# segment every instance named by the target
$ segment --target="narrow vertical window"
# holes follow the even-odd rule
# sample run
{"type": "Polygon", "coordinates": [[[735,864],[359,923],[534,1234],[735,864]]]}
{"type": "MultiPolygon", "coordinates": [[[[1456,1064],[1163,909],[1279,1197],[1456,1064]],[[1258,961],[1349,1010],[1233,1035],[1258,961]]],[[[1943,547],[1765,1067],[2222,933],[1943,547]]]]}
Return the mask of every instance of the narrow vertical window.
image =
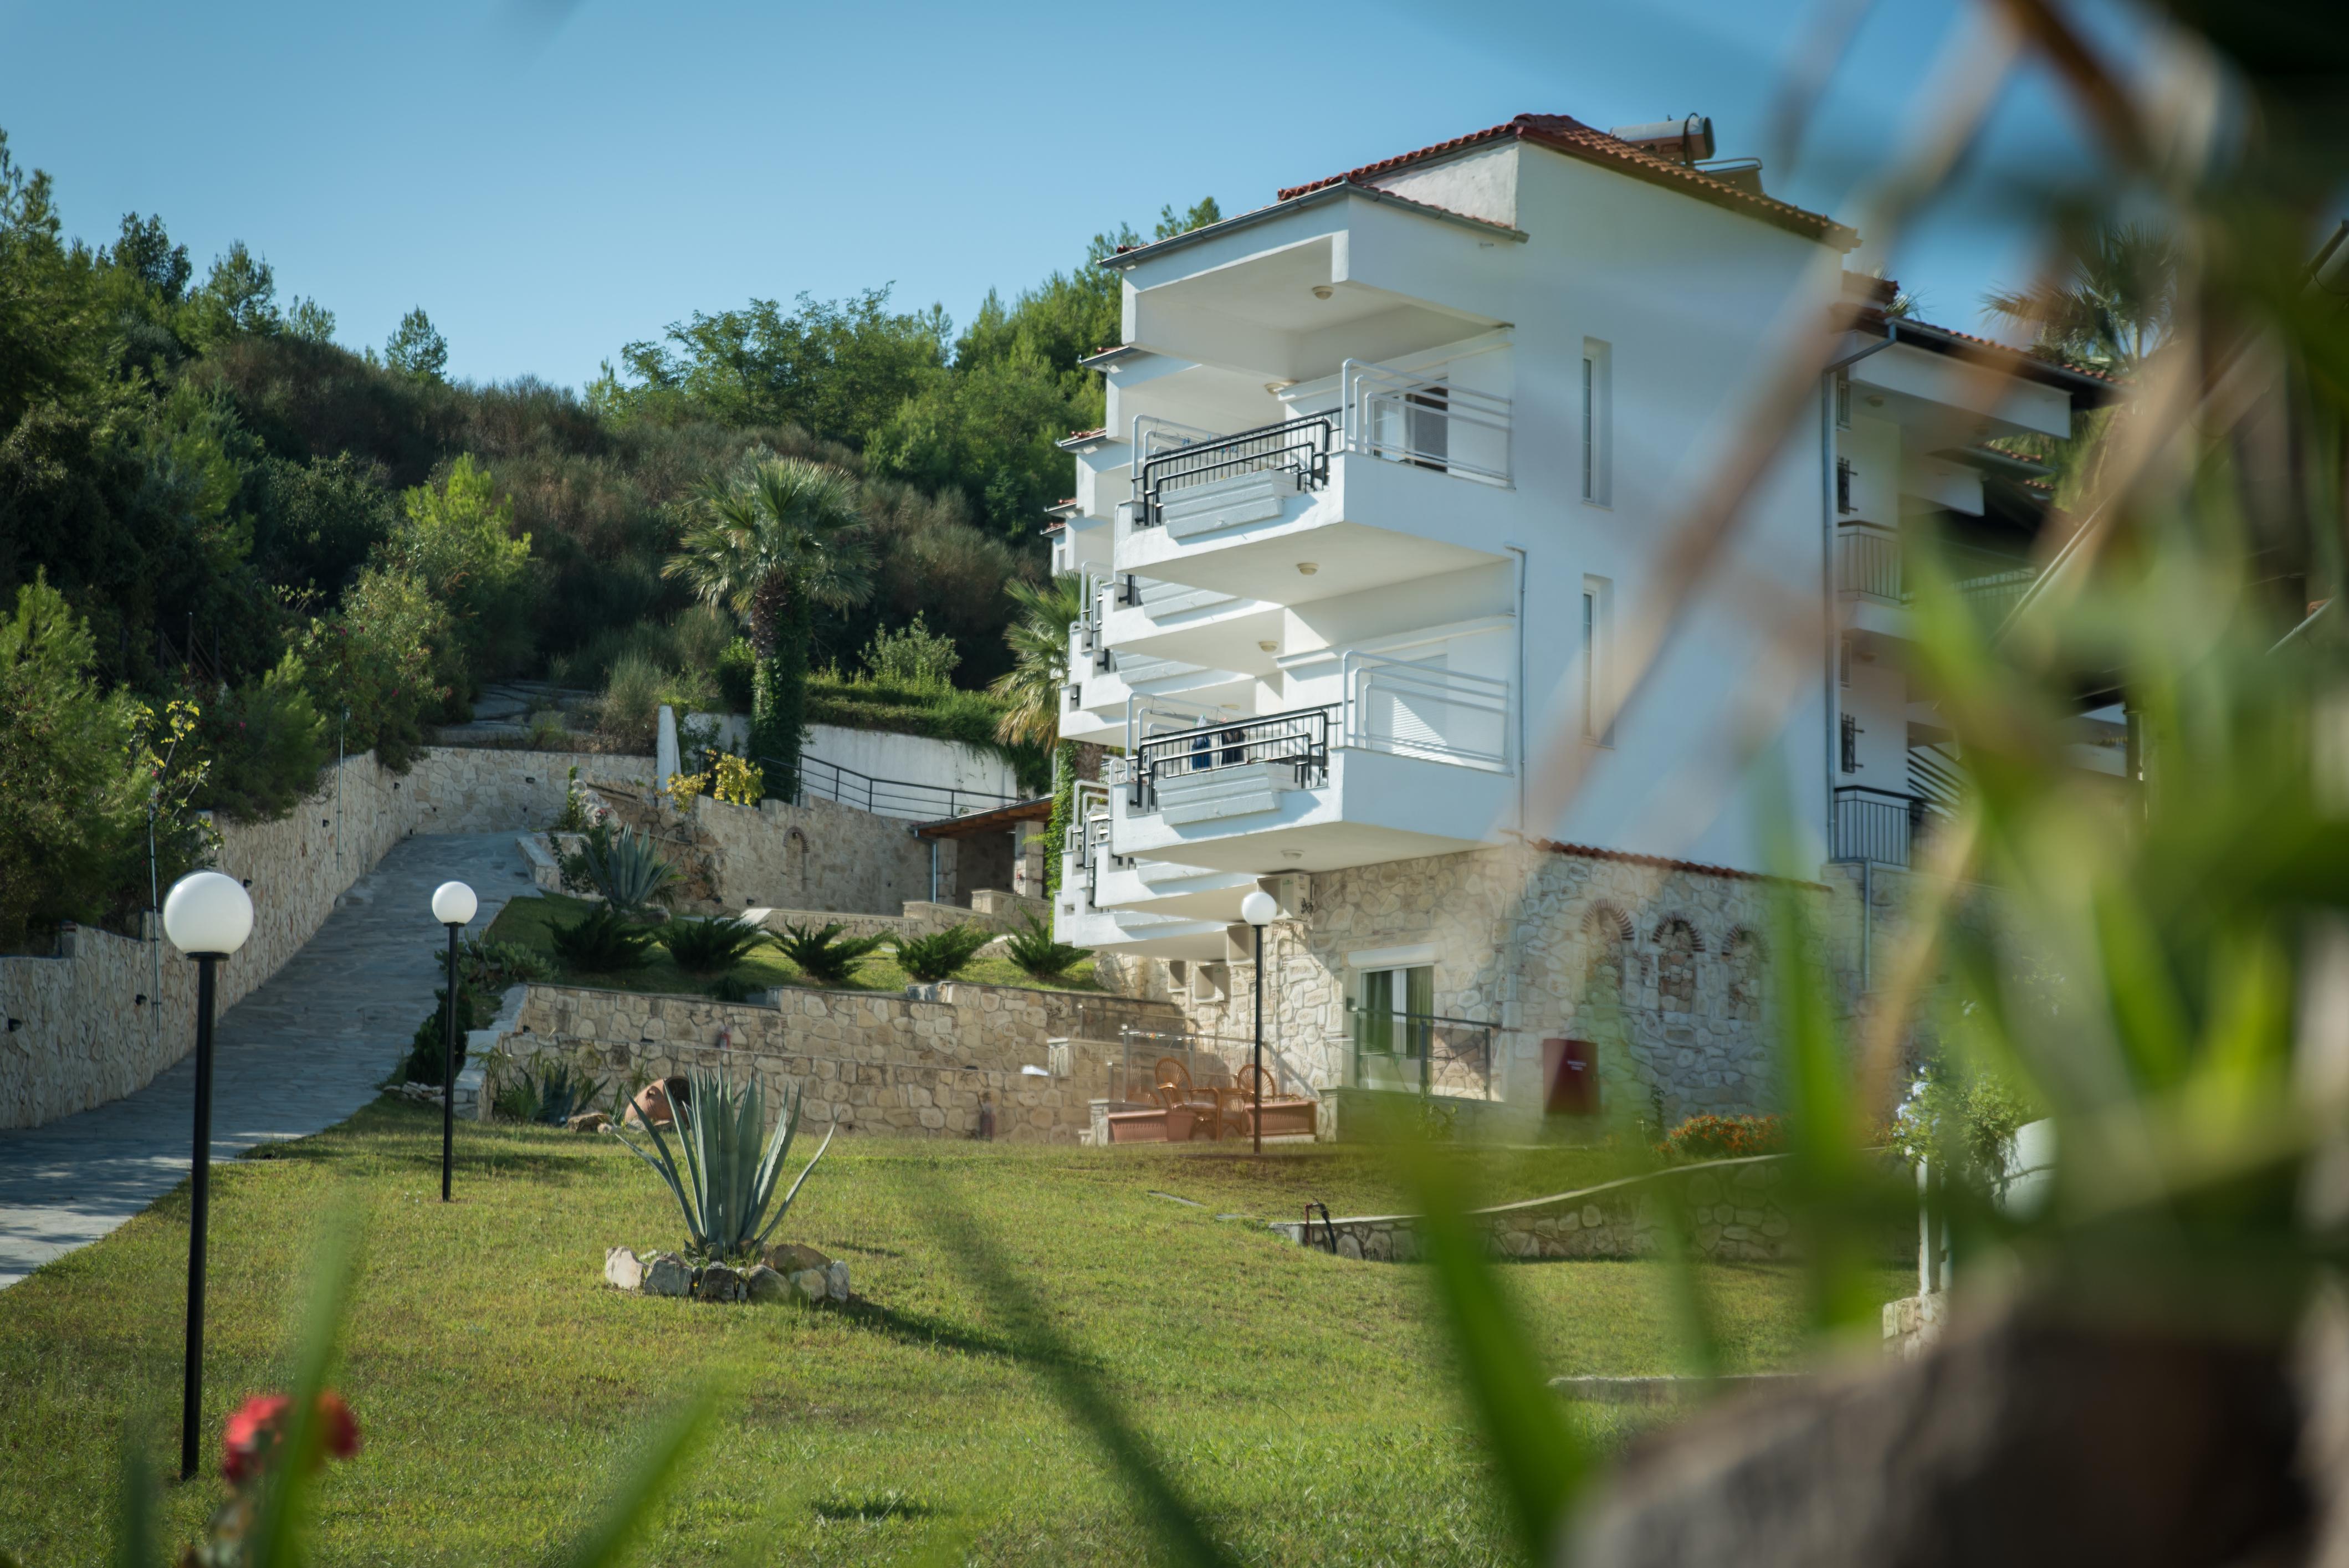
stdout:
{"type": "Polygon", "coordinates": [[[1587,355],[1581,359],[1581,497],[1586,500],[1596,500],[1595,482],[1596,463],[1594,389],[1595,384],[1595,361],[1587,355]]]}
{"type": "Polygon", "coordinates": [[[1585,338],[1580,367],[1580,496],[1587,503],[1601,506],[1611,505],[1612,404],[1611,347],[1601,340],[1585,338]]]}
{"type": "Polygon", "coordinates": [[[1841,687],[1849,688],[1851,682],[1851,643],[1848,636],[1838,639],[1838,681],[1841,687]]]}
{"type": "Polygon", "coordinates": [[[1581,599],[1580,658],[1583,738],[1598,745],[1613,746],[1614,738],[1611,707],[1611,586],[1604,578],[1586,577],[1581,599]]]}
{"type": "Polygon", "coordinates": [[[1837,428],[1847,429],[1851,428],[1851,389],[1847,372],[1837,372],[1834,386],[1835,423],[1837,428]]]}
{"type": "Polygon", "coordinates": [[[1857,746],[1858,738],[1863,732],[1853,714],[1846,713],[1840,717],[1841,769],[1847,774],[1863,770],[1858,758],[1857,746]]]}
{"type": "Polygon", "coordinates": [[[1838,512],[1847,514],[1855,511],[1854,493],[1856,473],[1853,466],[1847,459],[1837,459],[1836,474],[1836,495],[1838,512]]]}

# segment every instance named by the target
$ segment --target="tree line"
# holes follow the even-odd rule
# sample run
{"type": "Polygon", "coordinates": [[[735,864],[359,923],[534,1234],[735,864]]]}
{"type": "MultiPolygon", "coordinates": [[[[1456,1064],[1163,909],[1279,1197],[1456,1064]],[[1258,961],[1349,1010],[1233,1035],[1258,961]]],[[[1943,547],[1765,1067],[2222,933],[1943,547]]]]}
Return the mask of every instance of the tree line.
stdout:
{"type": "MultiPolygon", "coordinates": [[[[684,544],[778,461],[818,467],[845,499],[858,592],[814,598],[786,629],[799,669],[837,665],[914,630],[948,648],[932,665],[974,691],[1012,670],[1010,586],[1042,580],[1041,513],[1067,487],[1058,437],[1099,421],[1101,389],[1076,359],[1118,337],[1116,281],[1091,261],[1136,238],[1129,229],[1096,237],[1084,262],[1004,302],[995,294],[958,335],[941,311],[900,312],[881,287],[840,302],[760,300],[676,325],[658,342],[629,344],[583,394],[529,377],[484,386],[450,379],[448,344],[419,306],[378,350],[338,344],[333,313],[313,298],[285,294],[265,258],[241,242],[199,272],[159,215],[126,214],[109,243],[67,238],[51,178],[17,163],[0,131],[0,950],[21,946],[60,920],[123,921],[148,903],[150,817],[165,882],[205,853],[198,811],[259,820],[290,810],[339,744],[402,769],[437,725],[463,721],[486,682],[533,676],[600,690],[624,659],[646,660],[687,707],[725,707],[729,680],[772,662],[750,610],[670,567],[684,544]]],[[[1160,216],[1160,233],[1215,219],[1212,202],[1160,216]]]]}

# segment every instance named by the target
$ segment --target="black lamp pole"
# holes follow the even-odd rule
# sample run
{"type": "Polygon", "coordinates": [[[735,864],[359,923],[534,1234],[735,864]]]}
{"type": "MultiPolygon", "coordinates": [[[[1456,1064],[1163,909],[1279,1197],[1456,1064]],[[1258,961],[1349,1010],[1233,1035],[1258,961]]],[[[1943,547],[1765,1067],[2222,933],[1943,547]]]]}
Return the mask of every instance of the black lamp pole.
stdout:
{"type": "Polygon", "coordinates": [[[1263,1035],[1263,951],[1264,925],[1254,924],[1254,1047],[1252,1083],[1254,1108],[1252,1121],[1252,1153],[1261,1155],[1262,1090],[1264,1074],[1262,1064],[1263,1035]]]}
{"type": "Polygon", "coordinates": [[[215,999],[215,968],[221,954],[197,954],[198,994],[188,1298],[186,1324],[181,1480],[191,1480],[197,1469],[201,1405],[213,1057],[213,1016],[215,999]]]}
{"type": "Polygon", "coordinates": [[[450,1202],[453,1148],[454,1037],[457,1025],[459,923],[448,923],[446,1013],[444,1022],[444,1088],[443,1101],[442,1201],[450,1202]]]}

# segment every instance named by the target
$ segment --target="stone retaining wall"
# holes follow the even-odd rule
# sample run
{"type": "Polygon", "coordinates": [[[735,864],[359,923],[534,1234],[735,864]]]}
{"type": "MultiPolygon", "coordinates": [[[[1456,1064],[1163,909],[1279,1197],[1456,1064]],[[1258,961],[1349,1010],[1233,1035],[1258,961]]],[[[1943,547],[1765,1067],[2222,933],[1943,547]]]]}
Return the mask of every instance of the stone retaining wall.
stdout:
{"type": "Polygon", "coordinates": [[[756,1076],[768,1090],[771,1112],[778,1111],[784,1087],[804,1085],[817,1126],[836,1118],[843,1130],[929,1136],[975,1135],[982,1098],[992,1102],[999,1139],[1075,1143],[1090,1123],[1090,1109],[1066,1078],[1052,1076],[1048,1039],[1075,1032],[1079,1016],[1163,1028],[1171,1008],[1092,995],[948,982],[921,999],[889,994],[783,988],[750,1003],[544,985],[532,985],[502,1051],[519,1067],[548,1054],[584,1064],[600,1076],[634,1081],[698,1068],[756,1076]]]}
{"type": "MultiPolygon", "coordinates": [[[[561,810],[572,763],[649,778],[651,759],[576,754],[442,748],[422,756],[406,776],[394,775],[365,753],[323,770],[319,787],[285,818],[260,824],[222,823],[216,868],[249,882],[255,924],[246,945],[217,972],[222,1010],[265,981],[315,934],[340,896],[405,835],[543,827],[561,810]]],[[[0,955],[0,1008],[17,1026],[0,1031],[0,1128],[34,1127],[136,1091],[192,1048],[195,969],[165,943],[69,926],[53,955],[0,955]]]]}
{"type": "MultiPolygon", "coordinates": [[[[1656,1253],[1664,1234],[1657,1217],[1658,1183],[1684,1181],[1695,1254],[1713,1260],[1771,1261],[1792,1256],[1792,1226],[1779,1197],[1781,1157],[1718,1161],[1632,1178],[1573,1193],[1475,1212],[1472,1217],[1485,1227],[1495,1257],[1532,1260],[1643,1257],[1656,1253]]],[[[1332,1235],[1339,1255],[1372,1261],[1414,1262],[1422,1252],[1416,1215],[1335,1218],[1327,1225],[1288,1221],[1273,1226],[1301,1244],[1327,1246],[1332,1235]]]]}

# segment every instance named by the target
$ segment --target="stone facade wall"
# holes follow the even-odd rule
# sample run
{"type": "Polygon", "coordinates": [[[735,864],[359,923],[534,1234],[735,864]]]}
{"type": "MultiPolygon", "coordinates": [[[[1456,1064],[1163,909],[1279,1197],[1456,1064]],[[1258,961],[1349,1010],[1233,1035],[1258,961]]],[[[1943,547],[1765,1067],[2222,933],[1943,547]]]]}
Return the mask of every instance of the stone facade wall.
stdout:
{"type": "MultiPolygon", "coordinates": [[[[1657,1115],[1669,1124],[1702,1110],[1730,1115],[1770,1109],[1773,1046],[1766,1031],[1773,882],[1740,872],[1583,851],[1510,846],[1281,880],[1299,892],[1266,934],[1267,1034],[1288,1080],[1318,1088],[1349,1082],[1353,1066],[1349,1009],[1365,956],[1377,965],[1433,963],[1437,1016],[1490,1024],[1493,1097],[1538,1107],[1546,1095],[1543,1041],[1574,1038],[1596,1043],[1605,1111],[1657,1115]]],[[[1102,955],[1096,971],[1121,991],[1170,1000],[1203,1037],[1246,1041],[1253,1026],[1248,950],[1237,943],[1214,985],[1178,980],[1165,962],[1102,955]]],[[[1831,988],[1845,998],[1857,993],[1850,935],[1857,900],[1850,889],[1825,883],[1794,883],[1800,903],[1821,929],[1831,988]]],[[[1473,1048],[1477,1031],[1446,1028],[1444,1039],[1473,1048]]],[[[1877,895],[1888,908],[1899,892],[1886,886],[1877,895]]]]}
{"type": "Polygon", "coordinates": [[[519,1066],[548,1054],[584,1063],[600,1077],[647,1079],[698,1068],[756,1076],[768,1090],[771,1113],[779,1111],[782,1088],[804,1085],[814,1126],[837,1119],[843,1130],[941,1137],[975,1135],[982,1097],[994,1104],[999,1139],[1076,1143],[1090,1124],[1091,1108],[1066,1077],[1054,1077],[1049,1041],[1090,1028],[1165,1027],[1174,1015],[1165,1006],[1102,995],[947,982],[934,988],[935,997],[784,987],[752,1004],[555,985],[533,985],[502,1050],[519,1066]]]}
{"type": "MultiPolygon", "coordinates": [[[[905,822],[816,799],[798,806],[770,799],[755,808],[726,804],[705,797],[694,802],[694,825],[714,850],[719,901],[731,911],[754,906],[823,912],[881,913],[898,912],[906,902],[931,899],[931,845],[912,836],[905,822]]],[[[937,845],[937,898],[955,903],[963,892],[958,845],[944,841],[937,845]]]]}
{"type": "MultiPolygon", "coordinates": [[[[1661,1183],[1685,1181],[1692,1251],[1700,1257],[1731,1261],[1773,1261],[1793,1256],[1793,1227],[1779,1195],[1781,1165],[1775,1157],[1669,1171],[1580,1191],[1479,1212],[1471,1216],[1484,1227],[1494,1256],[1524,1260],[1632,1258],[1655,1254],[1668,1234],[1656,1213],[1661,1183]]],[[[1409,1214],[1332,1219],[1329,1223],[1288,1222],[1275,1226],[1305,1245],[1333,1246],[1339,1255],[1374,1261],[1413,1262],[1422,1254],[1417,1218],[1409,1214]]]]}
{"type": "MultiPolygon", "coordinates": [[[[456,832],[543,827],[561,811],[569,767],[650,774],[651,759],[594,755],[442,748],[428,753],[404,776],[393,775],[364,753],[322,771],[319,788],[283,820],[257,824],[222,823],[215,868],[247,882],[254,908],[254,931],[243,950],[218,969],[218,1006],[223,1010],[267,979],[317,930],[339,897],[399,839],[414,832],[456,832]]],[[[0,955],[0,1007],[18,1026],[0,1032],[0,1128],[36,1126],[125,1095],[143,1086],[192,1048],[195,970],[153,931],[149,941],[79,926],[67,930],[54,956],[0,955]]]]}

